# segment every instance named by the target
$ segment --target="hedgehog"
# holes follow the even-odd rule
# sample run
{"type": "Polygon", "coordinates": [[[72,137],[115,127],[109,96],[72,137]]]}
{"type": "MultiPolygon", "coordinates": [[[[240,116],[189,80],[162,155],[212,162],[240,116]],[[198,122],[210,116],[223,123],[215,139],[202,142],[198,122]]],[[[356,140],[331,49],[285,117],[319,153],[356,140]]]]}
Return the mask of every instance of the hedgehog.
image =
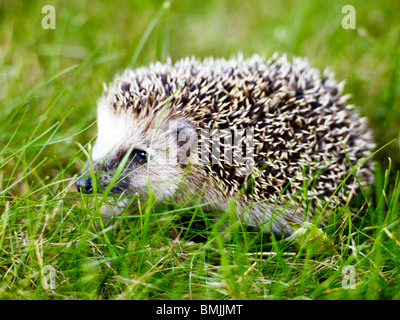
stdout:
{"type": "MultiPolygon", "coordinates": [[[[169,58],[166,63],[156,62],[146,67],[126,70],[119,74],[110,85],[105,86],[104,93],[98,102],[97,115],[98,135],[91,152],[93,168],[97,178],[94,183],[89,174],[83,174],[76,182],[77,191],[92,193],[95,185],[99,191],[107,189],[117,171],[120,175],[110,190],[115,194],[132,198],[139,194],[148,195],[150,189],[158,199],[172,199],[183,202],[194,197],[206,205],[210,211],[221,212],[234,209],[238,221],[251,228],[261,228],[267,233],[289,235],[292,231],[291,223],[300,223],[314,218],[318,208],[334,207],[338,203],[346,203],[350,195],[373,183],[373,164],[370,160],[375,145],[367,121],[355,106],[346,103],[350,95],[343,94],[344,82],[337,83],[328,68],[323,72],[311,67],[307,59],[295,57],[290,61],[285,55],[274,54],[270,59],[257,55],[246,58],[239,54],[226,59],[186,57],[174,63],[169,58]]],[[[90,161],[85,164],[86,172],[90,171],[90,161]]]]}

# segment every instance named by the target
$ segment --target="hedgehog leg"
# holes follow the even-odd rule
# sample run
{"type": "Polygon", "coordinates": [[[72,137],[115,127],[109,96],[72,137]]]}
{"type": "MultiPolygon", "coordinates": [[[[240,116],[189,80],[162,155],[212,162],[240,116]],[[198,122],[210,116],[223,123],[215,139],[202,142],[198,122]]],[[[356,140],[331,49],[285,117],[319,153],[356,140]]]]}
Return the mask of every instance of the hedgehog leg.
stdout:
{"type": "Polygon", "coordinates": [[[246,201],[241,210],[238,210],[239,218],[246,226],[260,230],[266,234],[281,234],[288,237],[293,231],[288,222],[299,223],[303,222],[303,211],[302,207],[288,200],[286,203],[280,204],[274,204],[273,202],[248,204],[246,201]]]}

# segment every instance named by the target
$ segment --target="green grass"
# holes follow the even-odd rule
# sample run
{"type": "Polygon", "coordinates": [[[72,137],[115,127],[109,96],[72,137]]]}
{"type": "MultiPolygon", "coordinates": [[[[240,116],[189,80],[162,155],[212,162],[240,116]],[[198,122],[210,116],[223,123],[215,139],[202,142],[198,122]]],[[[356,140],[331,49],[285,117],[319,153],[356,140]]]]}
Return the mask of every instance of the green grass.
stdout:
{"type": "Polygon", "coordinates": [[[245,232],[235,223],[224,235],[200,205],[194,203],[187,206],[142,199],[139,205],[106,223],[100,219],[101,196],[81,196],[73,185],[86,159],[81,147],[94,142],[96,102],[102,92],[102,83],[111,81],[115,74],[129,65],[141,65],[170,56],[174,60],[187,55],[228,57],[241,50],[246,56],[256,53],[268,56],[277,51],[293,56],[307,56],[313,66],[323,69],[328,66],[335,72],[338,80],[347,79],[346,90],[370,122],[379,148],[399,137],[400,117],[399,51],[400,29],[396,15],[400,8],[396,1],[354,2],[357,14],[357,30],[341,29],[342,9],[346,1],[176,1],[166,8],[161,1],[144,1],[96,3],[61,1],[5,1],[0,4],[0,203],[0,299],[348,299],[399,299],[400,265],[400,156],[398,139],[377,153],[376,183],[352,201],[352,206],[335,207],[335,214],[317,238],[283,240],[253,232],[245,232]],[[56,30],[41,29],[41,7],[46,4],[54,5],[57,13],[56,30]],[[345,266],[354,266],[355,289],[342,288],[343,272],[345,266]],[[49,279],[47,265],[55,269],[55,288],[48,290],[41,284],[49,279]],[[205,223],[205,229],[197,229],[196,220],[205,223]]]}

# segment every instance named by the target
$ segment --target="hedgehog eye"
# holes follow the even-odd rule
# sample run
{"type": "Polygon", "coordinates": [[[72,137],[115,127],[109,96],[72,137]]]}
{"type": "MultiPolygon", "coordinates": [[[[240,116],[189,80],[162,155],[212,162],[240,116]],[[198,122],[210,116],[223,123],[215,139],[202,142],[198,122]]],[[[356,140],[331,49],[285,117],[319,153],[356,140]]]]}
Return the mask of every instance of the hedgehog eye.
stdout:
{"type": "Polygon", "coordinates": [[[136,160],[142,162],[147,162],[147,152],[143,150],[139,149],[133,149],[131,153],[130,154],[130,159],[136,160]]]}

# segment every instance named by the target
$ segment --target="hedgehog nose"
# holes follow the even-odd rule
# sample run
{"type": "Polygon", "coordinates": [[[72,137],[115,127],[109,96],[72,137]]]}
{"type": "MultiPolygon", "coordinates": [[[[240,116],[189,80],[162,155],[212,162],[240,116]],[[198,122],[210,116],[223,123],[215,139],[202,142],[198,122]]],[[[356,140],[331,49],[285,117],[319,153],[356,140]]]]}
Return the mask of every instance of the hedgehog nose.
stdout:
{"type": "Polygon", "coordinates": [[[81,178],[77,180],[76,185],[78,192],[86,193],[88,194],[93,192],[92,181],[90,177],[84,177],[86,178],[81,178]]]}

